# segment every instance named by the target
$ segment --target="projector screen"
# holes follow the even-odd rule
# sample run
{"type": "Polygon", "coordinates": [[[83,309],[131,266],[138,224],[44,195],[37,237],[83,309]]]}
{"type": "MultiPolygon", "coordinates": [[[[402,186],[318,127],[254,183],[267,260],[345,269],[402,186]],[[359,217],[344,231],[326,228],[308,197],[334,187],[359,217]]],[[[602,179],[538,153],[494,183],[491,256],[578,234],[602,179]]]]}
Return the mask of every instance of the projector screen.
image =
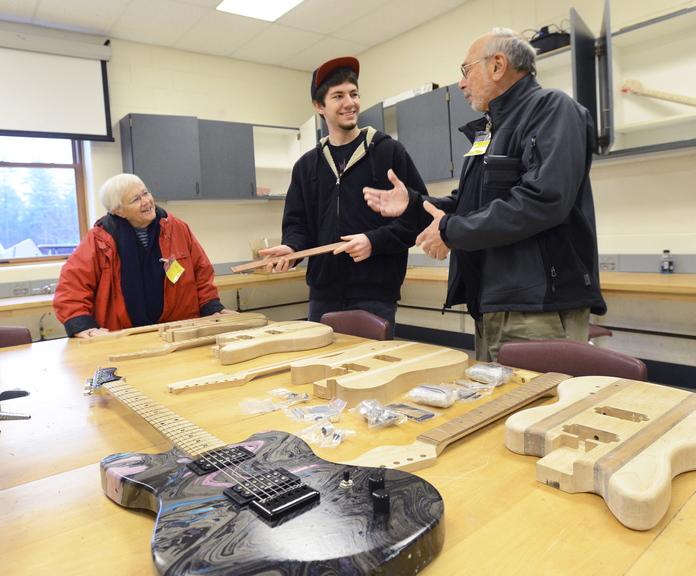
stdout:
{"type": "Polygon", "coordinates": [[[14,136],[54,137],[89,140],[113,141],[110,115],[105,61],[12,49],[0,48],[0,135],[14,136]]]}

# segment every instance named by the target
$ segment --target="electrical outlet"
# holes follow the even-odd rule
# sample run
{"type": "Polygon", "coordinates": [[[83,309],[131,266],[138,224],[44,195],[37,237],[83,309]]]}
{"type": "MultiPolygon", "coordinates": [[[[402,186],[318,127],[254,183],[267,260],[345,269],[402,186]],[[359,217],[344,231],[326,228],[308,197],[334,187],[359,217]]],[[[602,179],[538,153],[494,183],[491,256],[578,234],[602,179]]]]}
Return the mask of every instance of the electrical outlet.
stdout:
{"type": "Polygon", "coordinates": [[[599,262],[599,267],[601,271],[611,271],[618,270],[618,255],[601,255],[599,262]]]}
{"type": "Polygon", "coordinates": [[[18,282],[12,284],[12,296],[18,297],[19,296],[25,296],[30,295],[30,286],[28,282],[18,282]]]}

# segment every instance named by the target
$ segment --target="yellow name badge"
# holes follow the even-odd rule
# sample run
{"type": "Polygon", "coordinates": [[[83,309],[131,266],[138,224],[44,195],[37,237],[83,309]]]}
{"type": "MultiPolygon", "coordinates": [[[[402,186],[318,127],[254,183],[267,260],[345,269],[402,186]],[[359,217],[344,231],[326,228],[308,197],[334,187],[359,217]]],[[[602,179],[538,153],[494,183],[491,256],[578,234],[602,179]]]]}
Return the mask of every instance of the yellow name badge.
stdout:
{"type": "Polygon", "coordinates": [[[169,280],[174,284],[177,282],[185,270],[172,255],[166,262],[164,266],[166,275],[169,280]]]}
{"type": "Polygon", "coordinates": [[[475,136],[475,140],[471,149],[463,156],[483,155],[486,151],[489,144],[491,140],[491,132],[477,132],[475,136]]]}

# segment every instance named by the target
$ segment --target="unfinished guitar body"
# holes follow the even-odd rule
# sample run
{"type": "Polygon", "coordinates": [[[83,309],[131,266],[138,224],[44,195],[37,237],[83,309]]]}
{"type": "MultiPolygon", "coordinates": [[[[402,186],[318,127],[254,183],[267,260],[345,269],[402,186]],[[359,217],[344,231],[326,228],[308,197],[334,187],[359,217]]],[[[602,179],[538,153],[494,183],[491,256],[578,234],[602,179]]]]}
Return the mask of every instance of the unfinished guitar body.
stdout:
{"type": "Polygon", "coordinates": [[[638,530],[652,529],[668,510],[671,497],[671,479],[680,473],[696,469],[696,395],[680,389],[635,381],[595,376],[569,379],[558,386],[559,401],[555,404],[524,410],[513,415],[506,421],[506,445],[512,452],[543,457],[537,463],[537,480],[570,493],[591,492],[601,495],[616,518],[627,527],[638,530]]]}
{"type": "Polygon", "coordinates": [[[269,326],[222,334],[217,337],[217,345],[213,347],[213,356],[218,358],[223,365],[233,364],[253,359],[267,354],[315,349],[327,346],[333,342],[333,331],[331,327],[318,323],[306,321],[287,321],[275,323],[269,326]]]}
{"type": "Polygon", "coordinates": [[[196,319],[163,324],[158,331],[162,339],[167,342],[176,342],[209,336],[217,335],[222,333],[265,326],[269,323],[267,319],[263,314],[247,312],[236,314],[223,314],[196,319]]]}
{"type": "Polygon", "coordinates": [[[439,384],[463,377],[468,364],[468,355],[464,352],[432,345],[405,341],[383,341],[364,344],[328,358],[310,359],[291,363],[291,376],[293,384],[314,383],[313,391],[316,396],[326,399],[337,397],[347,402],[348,407],[352,407],[369,398],[385,404],[416,386],[425,383],[439,384]]]}

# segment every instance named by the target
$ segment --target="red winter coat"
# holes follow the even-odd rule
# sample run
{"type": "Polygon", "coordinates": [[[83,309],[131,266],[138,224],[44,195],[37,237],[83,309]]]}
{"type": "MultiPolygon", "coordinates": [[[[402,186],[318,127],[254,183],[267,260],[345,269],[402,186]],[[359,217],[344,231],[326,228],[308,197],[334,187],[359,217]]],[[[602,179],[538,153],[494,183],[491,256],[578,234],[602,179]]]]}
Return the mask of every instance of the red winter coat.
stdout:
{"type": "MultiPolygon", "coordinates": [[[[54,310],[59,321],[64,324],[69,335],[97,325],[112,331],[132,327],[121,288],[121,262],[114,237],[105,229],[115,217],[108,214],[94,225],[65,263],[61,271],[53,302],[54,310]]],[[[162,257],[167,258],[172,254],[185,270],[175,284],[165,277],[164,284],[164,307],[159,323],[200,317],[203,306],[219,298],[217,288],[213,285],[214,271],[208,258],[186,223],[158,207],[157,212],[161,215],[159,241],[162,257]]],[[[220,304],[218,308],[207,313],[217,312],[224,307],[220,304]]]]}

